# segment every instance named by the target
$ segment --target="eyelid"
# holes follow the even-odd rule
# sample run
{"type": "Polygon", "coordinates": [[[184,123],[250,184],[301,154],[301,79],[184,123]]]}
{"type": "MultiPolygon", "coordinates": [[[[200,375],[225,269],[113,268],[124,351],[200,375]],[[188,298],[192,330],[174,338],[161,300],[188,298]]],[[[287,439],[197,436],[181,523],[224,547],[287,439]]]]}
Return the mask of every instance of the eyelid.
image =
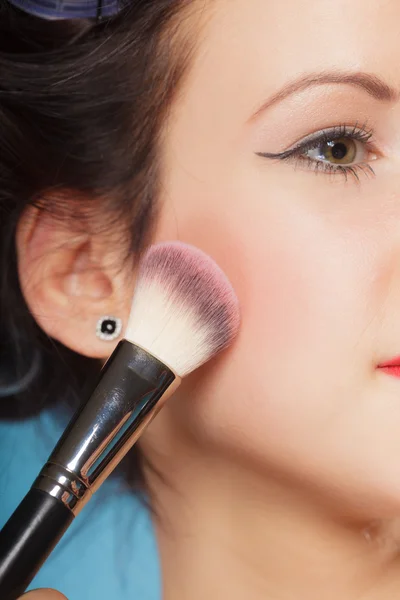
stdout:
{"type": "Polygon", "coordinates": [[[312,170],[316,173],[322,173],[334,175],[342,175],[347,183],[349,175],[359,183],[359,172],[367,176],[375,176],[375,172],[369,162],[383,155],[377,148],[373,139],[373,131],[366,128],[366,123],[361,129],[357,124],[353,126],[341,125],[323,129],[304,137],[298,142],[289,148],[289,149],[277,154],[267,153],[255,153],[259,156],[264,158],[297,164],[307,164],[307,170],[312,170]],[[306,155],[309,150],[317,148],[323,144],[340,138],[347,138],[360,141],[359,142],[364,144],[369,153],[369,159],[357,163],[341,164],[335,164],[328,161],[319,160],[306,155]]]}
{"type": "Polygon", "coordinates": [[[343,137],[349,137],[363,142],[373,147],[376,154],[379,154],[375,148],[375,143],[372,130],[368,128],[367,122],[362,126],[356,125],[337,125],[321,129],[300,139],[296,142],[288,149],[279,153],[267,153],[269,152],[256,153],[261,157],[274,159],[284,159],[306,151],[316,147],[325,141],[329,141],[343,137]]]}

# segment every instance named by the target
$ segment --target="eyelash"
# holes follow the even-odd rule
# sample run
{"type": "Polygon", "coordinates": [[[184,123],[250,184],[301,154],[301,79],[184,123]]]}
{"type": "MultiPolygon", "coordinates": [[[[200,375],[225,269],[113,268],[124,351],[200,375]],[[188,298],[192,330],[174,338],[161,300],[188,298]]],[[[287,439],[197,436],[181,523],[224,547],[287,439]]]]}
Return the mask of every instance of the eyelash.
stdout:
{"type": "Polygon", "coordinates": [[[313,170],[317,174],[321,173],[335,175],[342,175],[346,182],[351,175],[358,183],[361,174],[374,177],[375,173],[371,165],[366,162],[359,163],[346,166],[346,165],[333,164],[305,156],[303,155],[308,151],[316,149],[322,145],[336,140],[342,138],[353,139],[365,144],[370,152],[373,150],[373,140],[372,142],[373,131],[367,128],[367,123],[360,127],[357,124],[351,127],[344,125],[340,125],[325,129],[309,136],[292,148],[283,152],[277,154],[271,153],[257,153],[257,155],[266,158],[289,162],[293,162],[295,165],[306,162],[308,168],[313,170]]]}

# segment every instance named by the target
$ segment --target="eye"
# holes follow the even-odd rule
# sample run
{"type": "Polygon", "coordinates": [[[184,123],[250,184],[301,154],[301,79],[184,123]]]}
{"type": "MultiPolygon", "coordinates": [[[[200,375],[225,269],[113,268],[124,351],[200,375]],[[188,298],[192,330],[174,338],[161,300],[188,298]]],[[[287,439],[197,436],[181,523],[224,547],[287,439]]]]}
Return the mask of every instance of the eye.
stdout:
{"type": "Polygon", "coordinates": [[[358,180],[360,171],[369,176],[375,174],[369,162],[376,159],[377,155],[371,140],[372,132],[365,128],[351,127],[341,125],[317,132],[306,137],[290,149],[280,153],[256,153],[261,157],[283,161],[292,162],[297,166],[304,167],[319,173],[339,174],[344,176],[346,181],[349,174],[358,180]]]}
{"type": "Polygon", "coordinates": [[[363,162],[368,155],[367,149],[363,143],[358,140],[347,137],[344,137],[320,143],[317,147],[309,149],[305,152],[305,156],[315,160],[341,165],[350,165],[359,162],[363,162]]]}

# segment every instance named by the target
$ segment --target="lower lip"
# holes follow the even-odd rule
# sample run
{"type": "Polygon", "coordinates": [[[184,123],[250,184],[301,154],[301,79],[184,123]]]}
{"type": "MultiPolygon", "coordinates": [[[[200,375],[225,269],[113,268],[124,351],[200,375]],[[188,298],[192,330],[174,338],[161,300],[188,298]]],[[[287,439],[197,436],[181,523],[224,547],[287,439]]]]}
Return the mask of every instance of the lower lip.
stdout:
{"type": "Polygon", "coordinates": [[[379,367],[380,370],[383,371],[389,375],[400,378],[400,365],[395,365],[397,366],[389,366],[379,367]]]}

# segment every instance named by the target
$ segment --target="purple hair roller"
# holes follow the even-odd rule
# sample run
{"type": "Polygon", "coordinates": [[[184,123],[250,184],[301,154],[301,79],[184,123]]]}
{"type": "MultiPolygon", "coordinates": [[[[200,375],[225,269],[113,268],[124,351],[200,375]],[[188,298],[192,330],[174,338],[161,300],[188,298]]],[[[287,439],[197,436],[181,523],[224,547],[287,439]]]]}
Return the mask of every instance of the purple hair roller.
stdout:
{"type": "Polygon", "coordinates": [[[47,20],[94,18],[110,17],[116,15],[122,8],[125,3],[120,0],[8,0],[11,4],[23,11],[47,20]]]}

